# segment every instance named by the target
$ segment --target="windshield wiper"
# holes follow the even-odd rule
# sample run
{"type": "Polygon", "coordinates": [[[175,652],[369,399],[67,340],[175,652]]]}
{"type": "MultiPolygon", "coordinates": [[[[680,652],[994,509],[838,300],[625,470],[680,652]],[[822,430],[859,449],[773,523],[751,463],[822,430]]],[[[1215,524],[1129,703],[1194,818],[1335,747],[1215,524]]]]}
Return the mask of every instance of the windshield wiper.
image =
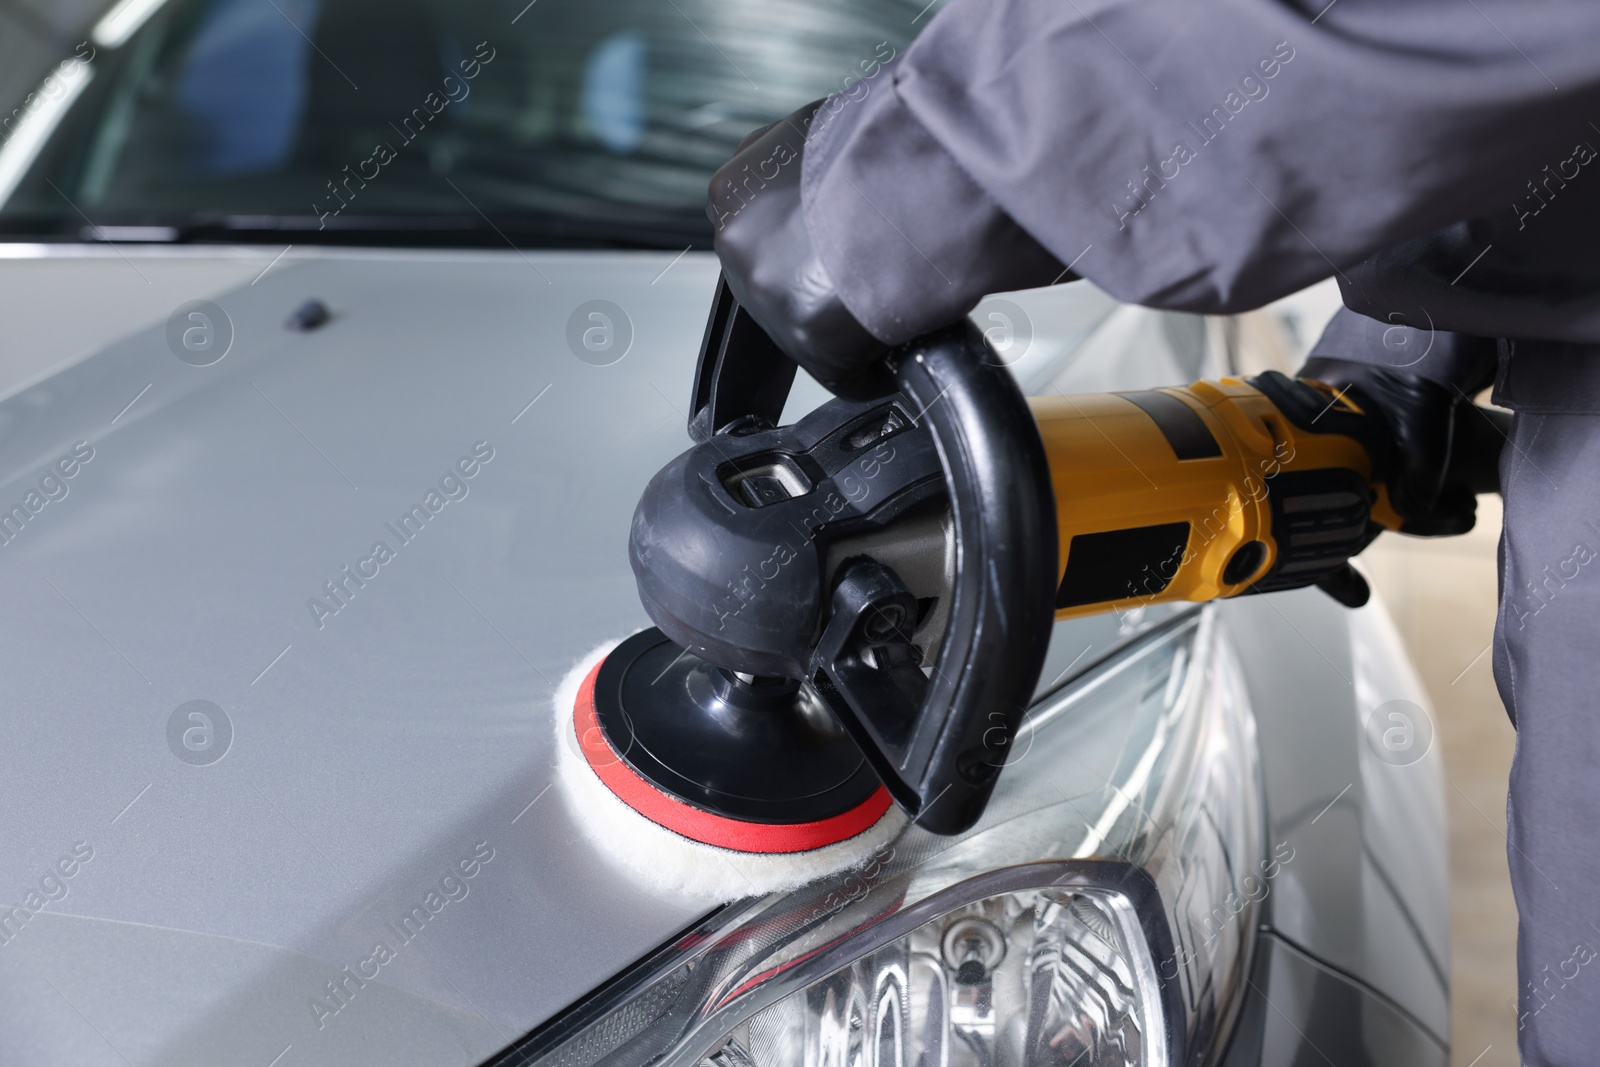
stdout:
{"type": "Polygon", "coordinates": [[[183,228],[181,239],[191,241],[235,240],[247,235],[295,234],[298,239],[357,244],[375,241],[383,244],[466,245],[476,247],[514,246],[520,248],[575,248],[598,247],[657,249],[712,246],[710,224],[699,219],[611,218],[518,214],[487,216],[474,214],[442,215],[342,215],[337,217],[299,216],[231,216],[215,222],[197,221],[183,228]]]}
{"type": "Polygon", "coordinates": [[[86,225],[64,215],[0,216],[0,239],[74,240],[86,243],[267,243],[280,241],[390,247],[563,248],[710,249],[710,224],[691,217],[681,219],[607,219],[550,215],[510,214],[493,217],[478,215],[344,215],[333,217],[278,215],[224,215],[183,219],[143,218],[86,225]]]}

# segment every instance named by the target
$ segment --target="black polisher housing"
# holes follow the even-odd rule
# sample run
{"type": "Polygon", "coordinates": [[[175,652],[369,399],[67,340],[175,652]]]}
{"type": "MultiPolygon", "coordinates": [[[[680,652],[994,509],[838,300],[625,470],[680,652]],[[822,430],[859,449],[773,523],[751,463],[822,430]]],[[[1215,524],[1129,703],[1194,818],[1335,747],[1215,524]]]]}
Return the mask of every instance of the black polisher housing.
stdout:
{"type": "MultiPolygon", "coordinates": [[[[594,677],[593,710],[613,756],[641,780],[711,819],[655,804],[646,793],[641,812],[678,832],[714,844],[730,844],[716,835],[720,819],[758,828],[810,826],[809,835],[790,839],[814,848],[853,836],[873,824],[889,805],[882,784],[852,739],[811,688],[791,679],[739,676],[686,653],[654,628],[632,636],[605,658],[594,677]]],[[[755,833],[761,851],[779,850],[785,839],[755,833]]]]}
{"type": "Polygon", "coordinates": [[[631,529],[630,558],[644,607],[664,636],[634,637],[598,669],[592,694],[597,727],[618,758],[654,789],[701,812],[742,822],[791,825],[857,804],[872,772],[907,814],[934,832],[959,833],[980,816],[1038,677],[1048,642],[1056,573],[1055,514],[1043,446],[1015,383],[971,324],[928,336],[889,354],[883,366],[900,391],[874,402],[831,401],[792,425],[777,426],[795,369],[721,287],[696,378],[690,433],[697,443],[658,472],[641,496],[631,529]],[[931,525],[945,533],[930,540],[928,553],[904,551],[906,539],[926,538],[931,525]],[[920,555],[950,556],[950,567],[922,567],[920,555]],[[937,618],[938,640],[917,633],[937,618]]]}

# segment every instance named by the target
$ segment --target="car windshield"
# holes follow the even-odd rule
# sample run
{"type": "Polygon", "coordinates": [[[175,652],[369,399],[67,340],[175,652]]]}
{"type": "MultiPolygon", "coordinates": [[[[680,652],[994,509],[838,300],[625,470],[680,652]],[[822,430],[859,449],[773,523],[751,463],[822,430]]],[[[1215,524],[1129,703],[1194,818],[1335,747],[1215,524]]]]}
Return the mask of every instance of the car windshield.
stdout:
{"type": "Polygon", "coordinates": [[[707,246],[711,234],[703,209],[708,178],[749,131],[829,92],[868,93],[883,61],[899,52],[928,15],[918,0],[173,0],[123,0],[99,23],[89,43],[9,119],[0,153],[0,239],[272,240],[286,231],[299,240],[448,244],[707,246]]]}

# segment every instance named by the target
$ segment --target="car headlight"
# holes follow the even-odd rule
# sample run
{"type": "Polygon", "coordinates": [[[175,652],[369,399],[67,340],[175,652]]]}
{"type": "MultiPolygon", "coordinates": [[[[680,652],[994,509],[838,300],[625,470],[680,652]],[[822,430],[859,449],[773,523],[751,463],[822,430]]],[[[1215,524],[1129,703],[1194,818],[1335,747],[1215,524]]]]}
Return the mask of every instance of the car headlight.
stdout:
{"type": "MultiPolygon", "coordinates": [[[[1168,1061],[1157,977],[1131,902],[1122,893],[1069,884],[999,893],[966,903],[928,921],[771,1005],[731,1029],[708,1059],[718,1067],[911,1064],[1070,1064],[1127,1067],[1168,1061]]],[[[1048,871],[1029,871],[1027,880],[1050,876],[1048,871]]]]}
{"type": "Polygon", "coordinates": [[[790,892],[726,907],[513,1048],[502,1062],[588,1067],[668,1063],[713,1067],[1046,1064],[1110,1067],[1198,1062],[1214,1055],[1239,1004],[1261,887],[1276,869],[1264,857],[1253,724],[1232,657],[1207,609],[1176,619],[1036,706],[1018,734],[990,806],[976,828],[950,839],[912,828],[865,866],[790,892]]]}

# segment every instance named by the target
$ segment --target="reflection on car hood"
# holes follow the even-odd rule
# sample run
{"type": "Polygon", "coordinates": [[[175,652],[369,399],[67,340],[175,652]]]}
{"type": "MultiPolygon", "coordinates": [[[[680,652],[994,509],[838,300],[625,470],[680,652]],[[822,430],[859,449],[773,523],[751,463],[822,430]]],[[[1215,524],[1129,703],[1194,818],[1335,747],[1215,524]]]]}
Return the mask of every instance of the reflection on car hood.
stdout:
{"type": "MultiPolygon", "coordinates": [[[[0,1042],[3,1062],[233,1062],[477,1062],[693,921],[705,906],[653,897],[602,861],[553,790],[552,687],[587,649],[646,624],[624,555],[631,510],[649,475],[685,445],[684,408],[717,266],[709,255],[531,253],[290,257],[261,277],[123,338],[0,403],[1,506],[0,589],[13,619],[0,652],[10,699],[5,825],[0,828],[0,897],[22,909],[0,919],[0,1000],[12,1006],[0,1042]],[[312,297],[332,312],[319,330],[289,331],[285,318],[312,297]],[[210,365],[205,330],[232,332],[227,355],[210,365]]],[[[1051,660],[1092,662],[1117,642],[1115,623],[1087,621],[1051,660]]]]}

